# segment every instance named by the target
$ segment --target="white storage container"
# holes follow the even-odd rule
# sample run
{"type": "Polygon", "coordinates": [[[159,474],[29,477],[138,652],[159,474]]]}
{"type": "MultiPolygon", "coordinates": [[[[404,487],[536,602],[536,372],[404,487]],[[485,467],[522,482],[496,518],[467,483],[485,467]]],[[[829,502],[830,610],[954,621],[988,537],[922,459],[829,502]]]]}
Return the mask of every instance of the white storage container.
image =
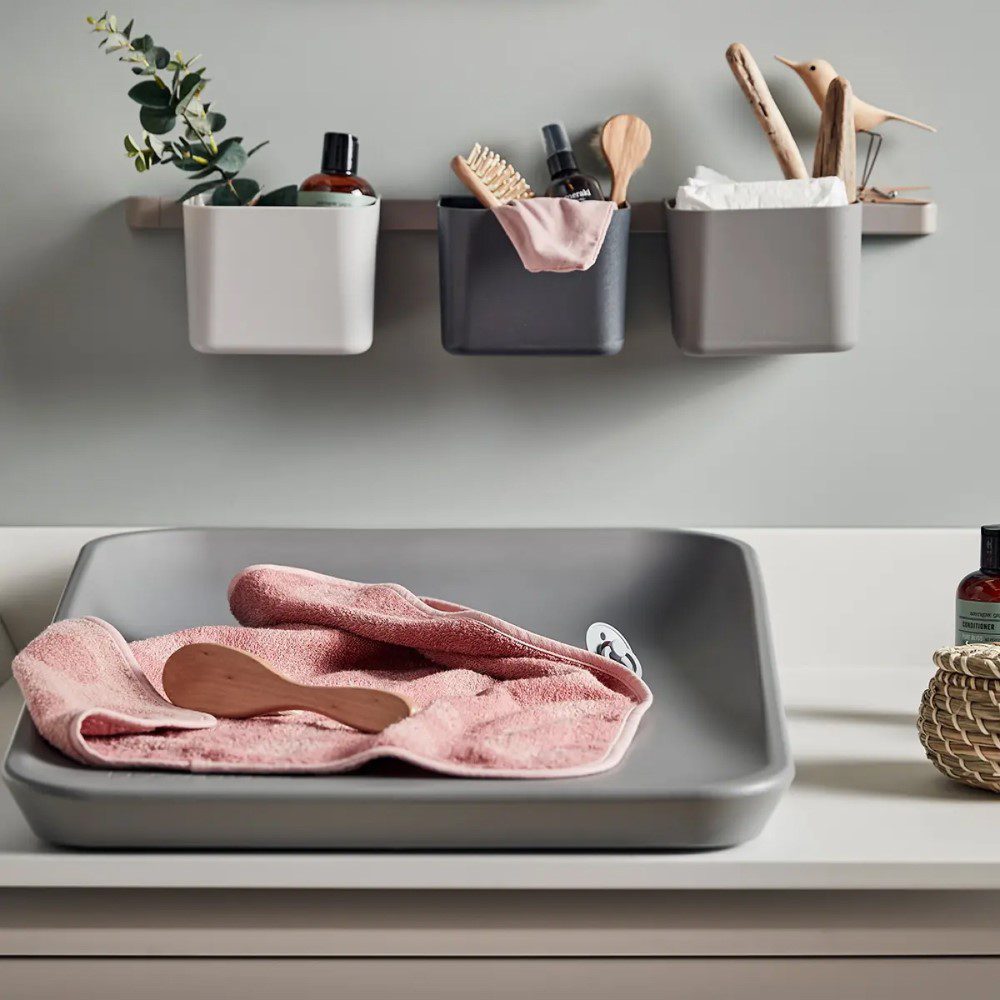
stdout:
{"type": "Polygon", "coordinates": [[[372,345],[376,254],[380,203],[355,208],[303,207],[226,207],[206,205],[201,195],[183,205],[189,332],[192,347],[206,353],[283,354],[360,354],[372,345]]]}

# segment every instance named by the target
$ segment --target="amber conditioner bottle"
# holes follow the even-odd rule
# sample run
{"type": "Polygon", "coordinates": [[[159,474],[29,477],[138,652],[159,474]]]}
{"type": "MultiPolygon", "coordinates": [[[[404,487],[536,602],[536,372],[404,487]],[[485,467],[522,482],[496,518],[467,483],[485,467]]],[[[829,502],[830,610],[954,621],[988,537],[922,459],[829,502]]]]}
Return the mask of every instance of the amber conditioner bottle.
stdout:
{"type": "Polygon", "coordinates": [[[321,172],[310,176],[299,187],[298,205],[305,206],[355,207],[373,204],[376,199],[376,192],[365,179],[357,175],[359,142],[353,134],[328,132],[324,138],[321,172]]]}
{"type": "Polygon", "coordinates": [[[988,525],[981,528],[981,546],[980,569],[967,575],[958,586],[956,608],[956,644],[977,643],[1000,643],[1000,525],[988,525]]]}

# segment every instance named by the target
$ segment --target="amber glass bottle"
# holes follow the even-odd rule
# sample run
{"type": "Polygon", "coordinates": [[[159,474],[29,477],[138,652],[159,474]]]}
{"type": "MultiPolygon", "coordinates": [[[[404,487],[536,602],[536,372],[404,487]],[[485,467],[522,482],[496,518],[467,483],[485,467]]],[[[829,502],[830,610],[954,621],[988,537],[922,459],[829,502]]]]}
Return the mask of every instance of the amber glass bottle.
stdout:
{"type": "Polygon", "coordinates": [[[351,134],[330,132],[325,134],[320,172],[309,177],[300,185],[299,205],[357,206],[371,204],[377,197],[374,189],[365,179],[357,175],[358,151],[358,138],[351,134]]]}
{"type": "Polygon", "coordinates": [[[543,140],[551,182],[545,192],[545,197],[564,198],[581,201],[593,200],[604,201],[604,196],[597,179],[580,171],[564,126],[560,123],[553,123],[542,127],[543,140]]]}
{"type": "Polygon", "coordinates": [[[975,643],[1000,643],[1000,525],[988,525],[981,528],[981,546],[980,569],[966,576],[958,586],[956,608],[956,644],[975,643]]]}

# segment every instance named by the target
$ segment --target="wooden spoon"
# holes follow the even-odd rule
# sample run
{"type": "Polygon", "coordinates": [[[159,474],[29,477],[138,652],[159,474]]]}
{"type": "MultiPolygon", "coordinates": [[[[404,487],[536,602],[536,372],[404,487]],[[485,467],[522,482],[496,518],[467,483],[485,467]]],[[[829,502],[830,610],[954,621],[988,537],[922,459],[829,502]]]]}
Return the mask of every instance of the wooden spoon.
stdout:
{"type": "Polygon", "coordinates": [[[630,114],[620,114],[612,117],[603,126],[600,139],[602,151],[610,169],[612,178],[611,200],[621,207],[626,203],[628,185],[633,175],[644,162],[651,148],[651,132],[649,127],[642,119],[630,114]]]}
{"type": "Polygon", "coordinates": [[[163,673],[163,688],[170,701],[177,706],[228,718],[244,718],[280,711],[297,709],[312,711],[367,733],[376,733],[412,714],[412,705],[405,697],[375,689],[346,687],[321,687],[297,684],[280,675],[265,662],[250,654],[221,644],[209,643],[193,643],[180,648],[167,659],[163,673]]]}

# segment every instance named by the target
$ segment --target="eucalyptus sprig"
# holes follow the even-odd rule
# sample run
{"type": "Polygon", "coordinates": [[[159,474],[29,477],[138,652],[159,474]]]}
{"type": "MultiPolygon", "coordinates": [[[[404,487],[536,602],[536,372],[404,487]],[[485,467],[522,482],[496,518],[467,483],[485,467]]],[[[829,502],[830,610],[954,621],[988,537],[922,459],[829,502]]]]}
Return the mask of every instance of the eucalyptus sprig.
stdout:
{"type": "Polygon", "coordinates": [[[215,135],[227,125],[226,117],[201,99],[208,80],[203,66],[194,68],[200,57],[185,58],[180,51],[173,52],[156,44],[148,34],[132,38],[134,20],[120,28],[117,16],[105,12],[102,16],[86,18],[93,32],[102,35],[99,46],[109,53],[119,53],[119,61],[129,65],[135,75],[145,77],[128,91],[128,96],[140,105],[139,118],[144,131],[138,141],[128,133],[123,141],[126,154],[140,173],[160,164],[169,163],[200,182],[189,189],[180,200],[211,191],[211,204],[216,205],[281,204],[293,203],[294,186],[282,188],[259,197],[261,187],[256,180],[239,176],[251,156],[267,144],[266,140],[246,150],[241,135],[218,141],[215,135]],[[172,138],[159,138],[169,136],[179,127],[181,133],[172,138]]]}

